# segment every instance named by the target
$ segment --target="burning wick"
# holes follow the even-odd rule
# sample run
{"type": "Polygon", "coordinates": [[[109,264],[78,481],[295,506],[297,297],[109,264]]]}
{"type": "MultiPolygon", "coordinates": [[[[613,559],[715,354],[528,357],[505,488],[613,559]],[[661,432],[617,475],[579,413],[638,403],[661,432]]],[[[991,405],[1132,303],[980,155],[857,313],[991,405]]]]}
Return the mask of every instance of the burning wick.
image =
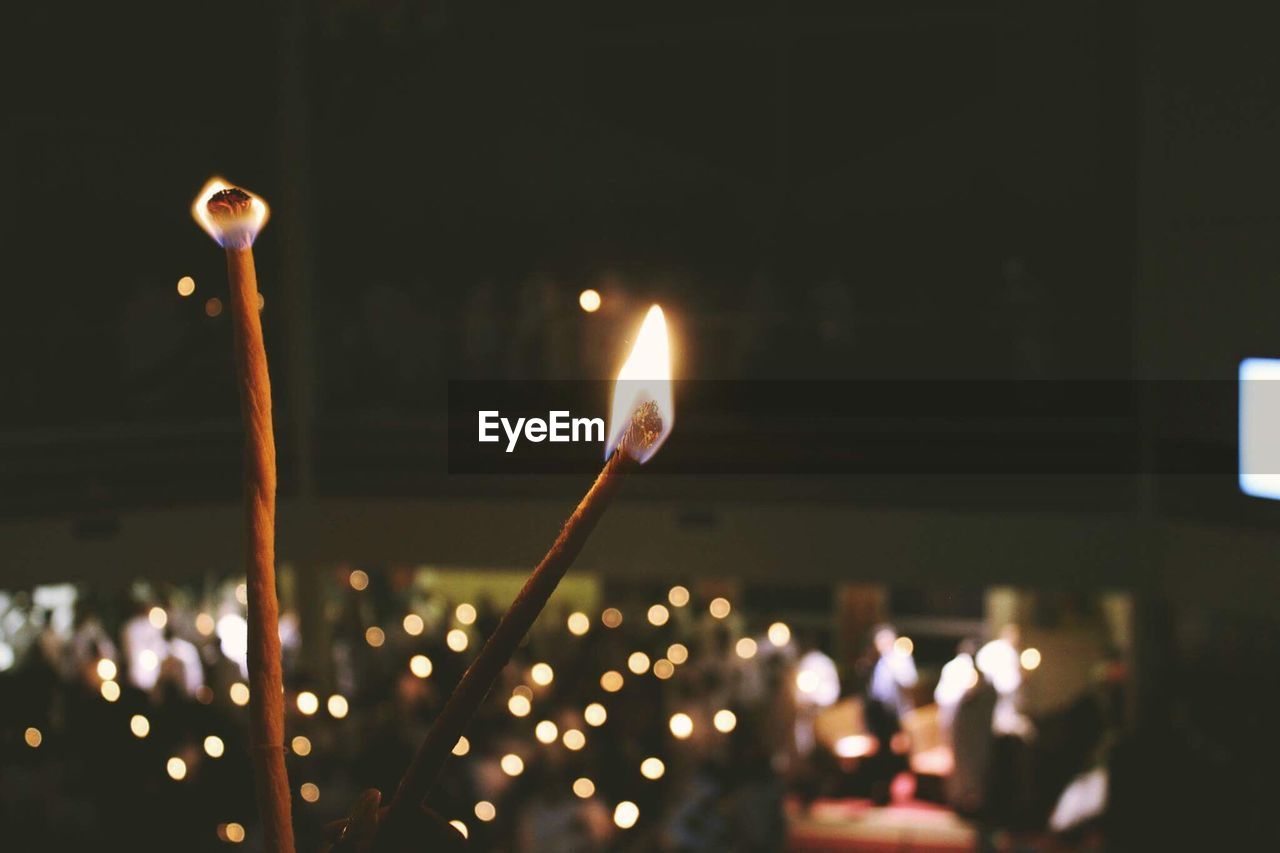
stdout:
{"type": "Polygon", "coordinates": [[[448,757],[496,679],[506,665],[580,551],[630,470],[648,460],[670,431],[673,414],[667,334],[662,310],[656,305],[650,309],[630,357],[618,377],[611,416],[612,451],[604,467],[518,595],[436,719],[404,775],[389,808],[374,850],[394,851],[398,835],[403,844],[404,826],[434,786],[448,757]],[[635,405],[618,407],[625,394],[635,405]]]}
{"type": "Polygon", "coordinates": [[[266,848],[273,853],[294,853],[294,841],[291,820],[291,797],[284,757],[284,712],[274,559],[276,472],[269,373],[258,308],[259,298],[252,246],[268,215],[267,206],[258,196],[213,178],[197,197],[191,211],[198,224],[226,250],[235,359],[245,437],[244,454],[244,490],[247,536],[248,650],[251,744],[257,799],[264,826],[266,848]]]}

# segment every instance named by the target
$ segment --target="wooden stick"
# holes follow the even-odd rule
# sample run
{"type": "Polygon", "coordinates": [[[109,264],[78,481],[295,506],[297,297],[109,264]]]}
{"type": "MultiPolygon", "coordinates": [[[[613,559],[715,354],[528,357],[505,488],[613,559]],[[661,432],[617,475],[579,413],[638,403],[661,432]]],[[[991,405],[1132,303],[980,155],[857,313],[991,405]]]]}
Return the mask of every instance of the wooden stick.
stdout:
{"type": "Polygon", "coordinates": [[[554,543],[535,569],[437,717],[405,773],[379,829],[374,851],[403,850],[407,814],[420,806],[437,781],[450,754],[495,681],[509,661],[585,543],[623,481],[625,474],[635,465],[627,449],[645,445],[661,431],[656,408],[650,404],[635,414],[632,426],[591,487],[562,528],[554,543]]]}
{"type": "MultiPolygon", "coordinates": [[[[276,466],[269,373],[259,314],[259,295],[251,245],[235,242],[227,244],[226,253],[235,354],[242,420],[245,428],[244,463],[244,491],[247,535],[248,659],[250,690],[250,746],[258,806],[263,823],[266,849],[272,853],[294,853],[290,788],[285,765],[283,687],[274,563],[274,535],[276,488],[276,466]]],[[[209,200],[208,209],[215,218],[238,216],[249,198],[240,190],[224,190],[209,200]]]]}

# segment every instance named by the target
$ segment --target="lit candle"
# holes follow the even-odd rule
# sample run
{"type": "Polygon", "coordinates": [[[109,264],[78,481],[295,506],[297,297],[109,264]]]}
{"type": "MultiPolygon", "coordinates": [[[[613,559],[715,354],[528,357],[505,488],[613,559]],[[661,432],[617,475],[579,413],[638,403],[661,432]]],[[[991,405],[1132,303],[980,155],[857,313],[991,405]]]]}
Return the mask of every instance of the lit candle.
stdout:
{"type": "Polygon", "coordinates": [[[564,525],[554,543],[532,574],[436,719],[402,779],[378,834],[377,850],[390,850],[398,838],[403,839],[412,813],[432,789],[452,749],[486,695],[588,539],[630,469],[649,460],[671,432],[674,415],[669,344],[663,311],[656,305],[650,308],[635,339],[635,345],[615,381],[604,469],[564,525]]]}

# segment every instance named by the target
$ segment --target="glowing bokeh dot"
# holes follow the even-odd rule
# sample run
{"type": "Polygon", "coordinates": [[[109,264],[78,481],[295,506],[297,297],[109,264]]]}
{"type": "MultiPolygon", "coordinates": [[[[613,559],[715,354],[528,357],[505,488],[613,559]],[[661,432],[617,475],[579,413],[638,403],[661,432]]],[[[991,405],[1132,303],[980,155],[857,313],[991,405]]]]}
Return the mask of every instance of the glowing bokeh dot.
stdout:
{"type": "Polygon", "coordinates": [[[455,610],[455,616],[458,622],[464,625],[471,625],[476,621],[477,615],[476,607],[468,603],[460,603],[455,610]]]}
{"type": "Polygon", "coordinates": [[[463,631],[459,629],[451,629],[446,636],[446,645],[454,652],[461,653],[467,649],[469,642],[467,634],[463,631]]]}
{"type": "Polygon", "coordinates": [[[725,709],[721,709],[714,714],[713,721],[713,725],[720,733],[729,733],[735,729],[737,721],[736,715],[731,710],[725,709]]]}
{"type": "Polygon", "coordinates": [[[330,715],[337,719],[341,719],[347,716],[349,709],[349,704],[347,699],[343,696],[339,694],[334,694],[329,697],[327,701],[327,709],[330,715]]]}
{"type": "Polygon", "coordinates": [[[204,308],[206,315],[211,318],[217,318],[222,312],[223,308],[221,300],[216,297],[212,297],[205,302],[204,308]]]}
{"type": "Polygon", "coordinates": [[[524,771],[524,763],[520,756],[513,753],[506,753],[500,760],[500,766],[503,772],[507,775],[513,777],[519,776],[524,771]]]}
{"type": "Polygon", "coordinates": [[[298,735],[293,738],[291,742],[291,748],[293,753],[299,756],[304,757],[310,754],[312,750],[312,745],[310,740],[306,736],[298,735]]]}
{"type": "Polygon", "coordinates": [[[194,279],[190,276],[182,276],[177,283],[177,291],[180,296],[187,297],[193,294],[196,288],[194,279]]]}
{"type": "Polygon", "coordinates": [[[584,718],[587,724],[596,727],[603,725],[607,718],[607,712],[604,706],[600,703],[592,702],[584,710],[584,718]]]}
{"type": "Polygon", "coordinates": [[[669,660],[664,657],[654,662],[653,667],[653,672],[656,677],[661,680],[665,680],[670,678],[674,675],[675,668],[674,664],[669,660]]]}
{"type": "Polygon", "coordinates": [[[579,304],[582,310],[588,313],[593,313],[601,307],[602,300],[598,291],[589,288],[583,290],[579,295],[579,304]]]}
{"type": "Polygon", "coordinates": [[[104,681],[101,685],[100,690],[102,697],[109,702],[116,702],[120,697],[121,693],[121,689],[118,683],[113,681],[104,681]]]}
{"type": "Polygon", "coordinates": [[[567,627],[569,632],[575,636],[581,636],[587,633],[590,627],[590,622],[589,618],[585,613],[579,612],[575,612],[570,614],[567,620],[567,627]]]}
{"type": "Polygon", "coordinates": [[[351,588],[357,591],[362,591],[367,588],[369,581],[369,577],[367,573],[362,570],[357,569],[352,571],[349,576],[348,581],[351,588]]]}
{"type": "Polygon", "coordinates": [[[243,842],[246,836],[246,832],[244,828],[240,823],[232,822],[225,825],[221,834],[228,842],[237,844],[243,842]]]}
{"type": "Polygon", "coordinates": [[[513,716],[520,717],[526,717],[531,711],[531,702],[525,696],[516,694],[510,697],[507,704],[510,712],[513,716]]]}
{"type": "Polygon", "coordinates": [[[558,738],[558,729],[555,723],[549,720],[542,720],[535,727],[535,736],[538,741],[544,744],[551,744],[558,738]]]}
{"type": "Polygon", "coordinates": [[[425,627],[422,617],[415,613],[410,613],[405,616],[402,623],[404,631],[412,636],[416,636],[421,635],[425,627]]]}
{"type": "Polygon", "coordinates": [[[662,777],[665,772],[665,765],[661,760],[655,757],[650,757],[643,760],[640,767],[641,774],[647,779],[652,780],[656,780],[662,777]]]}
{"type": "Polygon", "coordinates": [[[493,820],[496,816],[496,809],[492,803],[486,800],[482,800],[477,802],[474,808],[474,814],[481,822],[488,822],[493,820]]]}
{"type": "Polygon", "coordinates": [[[320,791],[318,787],[315,783],[308,782],[301,785],[299,791],[301,798],[308,803],[312,803],[317,802],[320,796],[320,791]]]}
{"type": "Polygon", "coordinates": [[[601,676],[600,683],[601,687],[607,692],[613,693],[621,690],[624,682],[623,676],[617,671],[611,670],[606,672],[601,676]]]}
{"type": "Polygon", "coordinates": [[[24,740],[27,745],[32,748],[38,748],[43,741],[43,736],[41,731],[35,727],[27,727],[24,732],[24,740]]]}
{"type": "Polygon", "coordinates": [[[250,692],[248,686],[241,682],[234,682],[229,689],[229,696],[232,702],[238,706],[243,706],[248,704],[250,696],[250,692]]]}
{"type": "Polygon", "coordinates": [[[690,599],[690,594],[688,589],[681,585],[675,585],[669,591],[668,596],[668,600],[671,605],[675,607],[683,607],[687,605],[690,599]]]}
{"type": "Polygon", "coordinates": [[[582,799],[586,799],[592,796],[595,792],[595,785],[591,779],[584,777],[579,777],[573,782],[572,789],[575,795],[582,799]]]}
{"type": "Polygon", "coordinates": [[[201,613],[196,616],[195,625],[198,632],[204,636],[209,636],[214,633],[216,626],[214,619],[209,613],[201,613]]]}
{"type": "Polygon", "coordinates": [[[604,610],[601,615],[601,622],[608,628],[617,628],[623,621],[622,613],[616,608],[611,607],[604,610]]]}
{"type": "Polygon", "coordinates": [[[430,676],[433,670],[433,666],[432,661],[425,655],[419,654],[411,657],[409,667],[412,674],[417,677],[425,679],[430,676]]]}
{"type": "Polygon", "coordinates": [[[150,731],[150,723],[146,716],[139,714],[134,714],[130,720],[130,730],[135,737],[142,738],[147,737],[150,731]]]}
{"type": "Polygon", "coordinates": [[[367,629],[365,633],[365,639],[369,646],[376,648],[381,647],[385,641],[385,633],[380,627],[372,626],[367,629]]]}
{"type": "Polygon", "coordinates": [[[113,680],[117,674],[117,668],[115,663],[106,657],[98,661],[96,669],[99,678],[103,680],[113,680]]]}
{"type": "Polygon", "coordinates": [[[681,712],[672,715],[669,721],[669,727],[671,732],[676,738],[681,739],[687,738],[691,735],[693,728],[693,723],[691,718],[688,714],[681,712]]]}
{"type": "Polygon", "coordinates": [[[469,834],[467,826],[460,820],[455,819],[449,821],[449,824],[461,834],[464,839],[468,838],[469,834]]]}
{"type": "Polygon", "coordinates": [[[565,747],[572,751],[579,751],[585,746],[586,740],[585,736],[580,730],[571,728],[565,731],[562,737],[562,741],[565,747]]]}
{"type": "Polygon", "coordinates": [[[186,777],[187,771],[187,767],[185,762],[181,757],[173,756],[168,759],[166,765],[167,774],[175,781],[181,781],[186,777]]]}
{"type": "Polygon", "coordinates": [[[621,801],[616,807],[614,813],[614,821],[615,825],[622,829],[628,829],[634,826],[638,819],[639,815],[639,810],[635,803],[628,801],[621,801]]]}
{"type": "Polygon", "coordinates": [[[785,623],[779,622],[775,622],[769,626],[767,633],[768,638],[772,645],[780,648],[786,645],[790,641],[791,633],[790,629],[785,623]]]}
{"type": "Polygon", "coordinates": [[[248,596],[247,595],[247,584],[243,583],[236,584],[234,591],[234,595],[238,603],[242,605],[247,605],[248,596]]]}
{"type": "Polygon", "coordinates": [[[552,668],[548,663],[540,662],[535,664],[531,669],[530,676],[534,683],[541,686],[549,685],[554,680],[554,672],[552,668]]]}
{"type": "Polygon", "coordinates": [[[1041,654],[1037,648],[1029,647],[1021,652],[1020,657],[1021,666],[1028,671],[1035,670],[1040,665],[1042,658],[1041,654]]]}
{"type": "Polygon", "coordinates": [[[634,674],[641,675],[648,671],[650,664],[650,659],[646,653],[638,651],[632,653],[628,659],[628,669],[634,674]]]}
{"type": "Polygon", "coordinates": [[[148,619],[151,625],[158,630],[162,629],[167,625],[168,619],[167,612],[162,608],[158,606],[153,606],[148,613],[148,619]]]}
{"type": "Polygon", "coordinates": [[[737,641],[735,648],[737,655],[743,659],[751,659],[757,654],[758,646],[755,640],[749,637],[743,637],[737,641]]]}
{"type": "Polygon", "coordinates": [[[894,649],[898,654],[905,655],[911,655],[914,649],[914,643],[909,637],[901,636],[894,641],[894,649]]]}
{"type": "Polygon", "coordinates": [[[654,604],[649,609],[647,615],[648,621],[655,626],[660,626],[664,625],[668,622],[670,615],[669,611],[663,604],[654,604]]]}
{"type": "Polygon", "coordinates": [[[315,693],[308,691],[302,691],[297,696],[296,701],[296,705],[300,713],[307,716],[311,716],[317,712],[319,707],[319,700],[315,693]]]}
{"type": "Polygon", "coordinates": [[[721,619],[727,617],[731,610],[731,606],[728,600],[722,597],[717,597],[710,602],[709,607],[709,612],[714,618],[721,619]]]}
{"type": "Polygon", "coordinates": [[[221,738],[215,735],[209,735],[204,740],[203,745],[205,753],[212,758],[220,758],[224,753],[225,749],[225,745],[221,738]]]}
{"type": "Polygon", "coordinates": [[[685,663],[688,658],[688,652],[687,647],[680,643],[673,643],[668,647],[666,657],[674,664],[679,665],[685,663]]]}
{"type": "Polygon", "coordinates": [[[461,736],[455,745],[452,750],[452,754],[456,756],[464,756],[469,752],[470,748],[469,740],[465,736],[461,736]]]}

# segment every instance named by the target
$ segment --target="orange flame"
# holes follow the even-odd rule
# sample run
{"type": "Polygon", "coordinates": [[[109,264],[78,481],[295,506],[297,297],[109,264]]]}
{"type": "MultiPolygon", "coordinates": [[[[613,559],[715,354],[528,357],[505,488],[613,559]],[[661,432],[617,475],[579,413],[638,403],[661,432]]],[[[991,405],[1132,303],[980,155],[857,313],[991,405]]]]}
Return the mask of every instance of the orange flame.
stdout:
{"type": "Polygon", "coordinates": [[[633,415],[640,406],[650,402],[656,405],[661,421],[661,431],[655,439],[641,447],[628,447],[628,451],[636,461],[643,463],[653,456],[669,435],[674,423],[674,408],[670,348],[664,314],[658,305],[652,305],[635,339],[635,343],[615,382],[609,425],[609,440],[606,447],[606,459],[616,449],[631,422],[633,415]]]}
{"type": "Polygon", "coordinates": [[[204,231],[224,248],[249,248],[265,225],[269,216],[269,208],[262,198],[219,177],[209,179],[196,196],[191,209],[192,216],[204,231]],[[215,219],[208,209],[208,202],[216,193],[228,189],[240,189],[250,197],[250,204],[245,214],[230,221],[215,219]]]}

